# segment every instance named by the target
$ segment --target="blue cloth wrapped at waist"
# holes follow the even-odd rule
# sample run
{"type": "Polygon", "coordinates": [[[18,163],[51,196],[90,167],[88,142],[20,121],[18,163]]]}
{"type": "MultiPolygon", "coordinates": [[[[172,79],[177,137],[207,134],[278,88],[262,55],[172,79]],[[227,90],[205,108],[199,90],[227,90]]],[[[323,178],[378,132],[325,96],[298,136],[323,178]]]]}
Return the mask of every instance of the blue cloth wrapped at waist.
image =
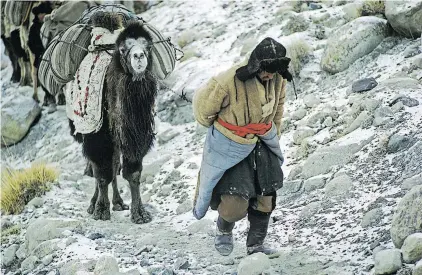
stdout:
{"type": "MultiPolygon", "coordinates": [[[[208,130],[204,146],[203,156],[201,166],[199,177],[199,184],[193,210],[193,215],[198,219],[203,218],[208,210],[211,200],[213,190],[226,171],[240,162],[248,156],[256,146],[256,144],[240,144],[226,137],[213,126],[211,126],[208,130]]],[[[266,144],[271,151],[278,157],[281,166],[284,161],[280,146],[276,128],[273,123],[272,128],[264,135],[258,135],[259,139],[266,144]]]]}

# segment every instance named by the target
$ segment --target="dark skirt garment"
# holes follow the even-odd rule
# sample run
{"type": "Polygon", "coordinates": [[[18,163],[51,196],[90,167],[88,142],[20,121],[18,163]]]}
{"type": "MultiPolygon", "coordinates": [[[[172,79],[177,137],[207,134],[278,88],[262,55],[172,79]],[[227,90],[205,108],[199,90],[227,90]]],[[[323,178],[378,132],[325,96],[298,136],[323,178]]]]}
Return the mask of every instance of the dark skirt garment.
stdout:
{"type": "Polygon", "coordinates": [[[220,202],[221,195],[227,194],[240,196],[247,200],[253,199],[258,195],[269,196],[274,195],[276,191],[283,186],[283,173],[278,159],[276,155],[270,151],[268,147],[262,142],[257,142],[256,146],[252,152],[243,160],[239,163],[226,171],[214,189],[211,202],[211,209],[216,210],[220,202]]]}

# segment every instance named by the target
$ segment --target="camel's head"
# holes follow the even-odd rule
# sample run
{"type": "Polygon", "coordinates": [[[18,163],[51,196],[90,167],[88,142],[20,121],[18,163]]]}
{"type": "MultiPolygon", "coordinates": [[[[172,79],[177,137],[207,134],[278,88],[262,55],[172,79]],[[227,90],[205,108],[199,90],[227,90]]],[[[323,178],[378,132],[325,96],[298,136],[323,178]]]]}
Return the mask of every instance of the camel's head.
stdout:
{"type": "Polygon", "coordinates": [[[151,39],[148,33],[142,28],[142,24],[138,22],[133,22],[128,25],[121,33],[116,41],[116,43],[120,57],[120,62],[126,73],[132,74],[132,81],[138,81],[142,79],[150,63],[151,39]]]}

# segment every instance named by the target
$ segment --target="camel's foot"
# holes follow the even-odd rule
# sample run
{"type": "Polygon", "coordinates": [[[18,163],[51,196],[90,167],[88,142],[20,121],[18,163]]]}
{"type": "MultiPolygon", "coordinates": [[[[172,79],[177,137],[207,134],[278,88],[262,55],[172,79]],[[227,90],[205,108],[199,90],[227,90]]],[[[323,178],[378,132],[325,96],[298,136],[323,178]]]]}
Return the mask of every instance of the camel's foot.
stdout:
{"type": "Polygon", "coordinates": [[[99,199],[95,205],[95,208],[93,212],[93,218],[96,220],[110,220],[110,204],[100,200],[99,199]]]}
{"type": "Polygon", "coordinates": [[[145,209],[142,203],[140,202],[137,204],[132,204],[131,215],[131,220],[133,223],[140,224],[147,223],[151,221],[152,219],[151,214],[145,210],[145,209]]]}
{"type": "Polygon", "coordinates": [[[38,95],[34,94],[33,94],[32,98],[38,103],[41,101],[39,100],[38,95]]]}
{"type": "Polygon", "coordinates": [[[112,210],[114,211],[118,211],[129,210],[129,207],[126,203],[125,205],[122,199],[118,199],[120,200],[113,201],[113,205],[112,210]]]}
{"type": "Polygon", "coordinates": [[[95,208],[95,204],[91,203],[87,210],[88,213],[92,215],[94,212],[95,208]]]}

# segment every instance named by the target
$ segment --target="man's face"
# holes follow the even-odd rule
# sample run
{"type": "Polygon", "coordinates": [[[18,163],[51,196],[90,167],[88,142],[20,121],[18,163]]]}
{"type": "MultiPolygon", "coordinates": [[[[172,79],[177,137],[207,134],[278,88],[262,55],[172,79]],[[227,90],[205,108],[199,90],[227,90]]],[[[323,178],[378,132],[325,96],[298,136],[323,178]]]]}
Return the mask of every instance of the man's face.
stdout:
{"type": "Polygon", "coordinates": [[[274,76],[274,73],[270,73],[265,71],[261,71],[258,75],[259,78],[263,81],[265,81],[272,80],[274,76]]]}
{"type": "Polygon", "coordinates": [[[47,13],[41,13],[37,15],[39,20],[42,22],[44,22],[44,18],[46,14],[47,13]]]}

